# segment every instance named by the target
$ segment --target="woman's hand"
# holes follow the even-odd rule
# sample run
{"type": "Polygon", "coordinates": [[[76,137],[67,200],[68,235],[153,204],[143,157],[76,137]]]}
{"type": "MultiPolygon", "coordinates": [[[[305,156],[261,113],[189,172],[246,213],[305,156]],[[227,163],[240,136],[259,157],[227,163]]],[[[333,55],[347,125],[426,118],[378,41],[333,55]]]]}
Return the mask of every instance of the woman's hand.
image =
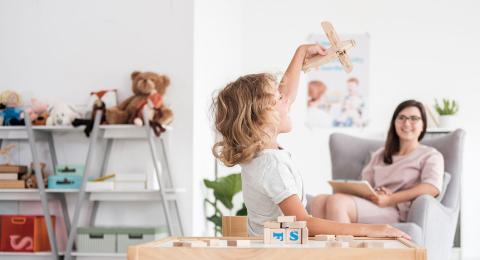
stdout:
{"type": "Polygon", "coordinates": [[[367,232],[367,236],[370,237],[398,237],[405,238],[411,240],[411,237],[407,234],[400,230],[393,227],[389,225],[385,225],[381,224],[383,225],[369,225],[367,232]]]}
{"type": "Polygon", "coordinates": [[[381,194],[378,195],[369,197],[369,201],[370,200],[374,203],[380,207],[386,207],[391,206],[394,204],[391,198],[391,195],[381,194]]]}

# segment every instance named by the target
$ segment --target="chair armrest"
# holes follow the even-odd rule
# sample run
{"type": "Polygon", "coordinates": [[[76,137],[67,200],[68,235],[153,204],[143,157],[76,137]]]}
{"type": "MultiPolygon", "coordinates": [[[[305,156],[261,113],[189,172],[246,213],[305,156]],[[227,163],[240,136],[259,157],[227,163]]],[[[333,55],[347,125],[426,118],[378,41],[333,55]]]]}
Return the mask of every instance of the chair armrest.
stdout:
{"type": "Polygon", "coordinates": [[[422,239],[426,246],[429,242],[433,233],[437,233],[438,235],[447,237],[451,235],[453,240],[453,236],[456,225],[456,219],[458,215],[458,210],[446,207],[433,197],[430,195],[421,195],[413,201],[408,214],[407,221],[415,223],[422,228],[423,237],[422,239]]]}

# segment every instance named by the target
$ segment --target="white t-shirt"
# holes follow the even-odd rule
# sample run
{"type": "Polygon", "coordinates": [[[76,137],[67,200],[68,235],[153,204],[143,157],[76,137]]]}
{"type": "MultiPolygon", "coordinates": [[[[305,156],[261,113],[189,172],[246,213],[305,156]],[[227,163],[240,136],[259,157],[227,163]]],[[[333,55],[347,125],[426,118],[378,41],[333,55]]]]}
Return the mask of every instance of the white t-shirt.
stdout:
{"type": "Polygon", "coordinates": [[[282,201],[292,195],[297,194],[304,207],[306,206],[306,198],[303,186],[302,178],[298,171],[294,166],[290,153],[284,150],[272,149],[266,149],[262,151],[248,163],[239,164],[242,169],[241,173],[243,196],[248,212],[248,231],[250,236],[263,236],[263,223],[267,221],[276,220],[277,217],[283,215],[278,205],[282,201]]]}

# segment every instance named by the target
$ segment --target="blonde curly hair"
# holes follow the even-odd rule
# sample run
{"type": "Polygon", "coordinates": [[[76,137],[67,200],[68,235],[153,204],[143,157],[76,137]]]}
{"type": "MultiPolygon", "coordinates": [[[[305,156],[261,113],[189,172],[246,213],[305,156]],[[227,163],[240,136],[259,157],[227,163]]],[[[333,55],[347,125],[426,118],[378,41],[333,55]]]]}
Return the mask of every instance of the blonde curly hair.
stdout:
{"type": "Polygon", "coordinates": [[[273,133],[275,133],[279,120],[278,112],[274,108],[276,101],[275,76],[267,73],[245,75],[230,83],[223,89],[218,94],[214,100],[212,105],[216,130],[221,134],[221,140],[215,143],[212,149],[213,155],[220,160],[227,166],[233,166],[237,164],[250,161],[271,139],[273,133]]]}

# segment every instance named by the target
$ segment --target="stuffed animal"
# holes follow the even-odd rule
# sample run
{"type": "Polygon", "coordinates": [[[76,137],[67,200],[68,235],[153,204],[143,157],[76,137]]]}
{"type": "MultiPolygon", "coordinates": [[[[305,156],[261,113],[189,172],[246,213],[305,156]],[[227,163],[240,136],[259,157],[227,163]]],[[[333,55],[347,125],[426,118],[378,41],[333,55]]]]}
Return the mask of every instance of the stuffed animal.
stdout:
{"type": "Polygon", "coordinates": [[[3,125],[7,126],[14,125],[25,125],[24,118],[24,113],[19,107],[21,103],[21,99],[19,94],[13,91],[7,91],[0,92],[0,103],[2,103],[5,108],[2,110],[3,125]]]}
{"type": "MultiPolygon", "coordinates": [[[[34,163],[32,162],[30,166],[30,171],[22,176],[22,180],[25,180],[25,184],[26,188],[38,188],[38,185],[35,173],[34,163]]],[[[43,180],[45,188],[47,187],[48,183],[48,175],[46,171],[46,164],[44,163],[40,163],[40,167],[43,180]]]]}
{"type": "Polygon", "coordinates": [[[48,125],[62,125],[64,126],[71,125],[72,121],[76,118],[77,118],[81,117],[80,113],[73,107],[64,103],[57,103],[57,104],[49,108],[49,116],[46,123],[48,125]]]}
{"type": "Polygon", "coordinates": [[[97,113],[101,110],[102,114],[100,122],[101,124],[105,124],[106,122],[106,105],[104,101],[99,97],[98,97],[96,101],[93,104],[91,115],[91,119],[75,118],[71,124],[75,127],[82,126],[80,125],[85,125],[84,133],[85,133],[88,138],[93,128],[95,118],[97,113]]]}
{"type": "MultiPolygon", "coordinates": [[[[138,115],[138,111],[142,109],[147,102],[148,98],[153,92],[154,90],[163,97],[170,82],[169,78],[167,76],[158,74],[153,72],[140,72],[136,71],[131,74],[133,95],[124,101],[118,106],[111,109],[107,109],[107,115],[106,119],[108,124],[133,124],[138,115]]],[[[162,105],[162,109],[169,112],[162,121],[170,123],[173,118],[173,113],[167,108],[162,105]]]]}
{"type": "Polygon", "coordinates": [[[27,109],[26,110],[26,111],[29,115],[31,122],[32,120],[32,125],[45,125],[49,115],[48,114],[48,104],[44,103],[43,103],[37,99],[33,98],[31,100],[31,107],[27,109]]]}
{"type": "Polygon", "coordinates": [[[138,126],[144,125],[144,111],[145,109],[147,121],[149,119],[149,123],[155,134],[158,136],[165,131],[164,125],[169,124],[173,118],[173,114],[170,109],[166,109],[163,105],[163,100],[161,95],[155,89],[148,98],[147,102],[142,108],[137,111],[137,116],[134,120],[134,124],[138,126]],[[165,121],[165,119],[169,119],[169,121],[165,121]]]}

